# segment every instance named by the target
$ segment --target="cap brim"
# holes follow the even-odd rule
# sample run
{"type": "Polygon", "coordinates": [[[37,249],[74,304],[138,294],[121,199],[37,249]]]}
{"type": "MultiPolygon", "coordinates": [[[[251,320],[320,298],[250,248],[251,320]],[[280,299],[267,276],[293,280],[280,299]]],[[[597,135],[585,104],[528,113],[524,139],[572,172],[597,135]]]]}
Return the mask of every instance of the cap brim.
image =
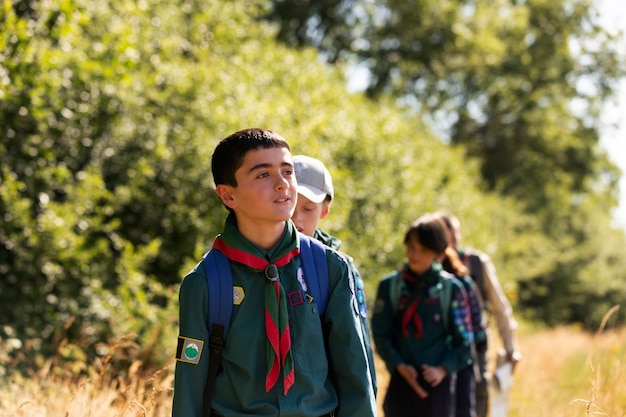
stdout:
{"type": "Polygon", "coordinates": [[[302,195],[314,203],[318,204],[322,202],[326,199],[327,193],[322,190],[318,189],[318,188],[303,184],[298,184],[297,191],[298,189],[298,193],[302,195]]]}

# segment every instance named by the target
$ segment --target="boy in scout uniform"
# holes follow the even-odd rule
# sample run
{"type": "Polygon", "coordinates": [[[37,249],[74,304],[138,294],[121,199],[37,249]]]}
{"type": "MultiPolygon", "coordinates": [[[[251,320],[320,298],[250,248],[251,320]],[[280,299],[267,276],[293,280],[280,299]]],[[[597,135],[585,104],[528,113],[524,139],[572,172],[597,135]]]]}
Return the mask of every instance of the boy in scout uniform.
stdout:
{"type": "Polygon", "coordinates": [[[299,253],[299,234],[290,219],[296,206],[297,186],[289,144],[278,134],[262,129],[247,129],[232,134],[219,143],[212,156],[212,172],[218,196],[229,212],[223,231],[215,240],[214,247],[229,258],[233,280],[233,300],[230,330],[223,347],[220,370],[216,379],[210,405],[203,405],[209,365],[208,286],[202,261],[184,278],[180,290],[180,320],[172,417],[197,417],[208,415],[228,417],[250,415],[292,417],[349,416],[370,417],[377,413],[368,360],[355,301],[354,286],[350,281],[347,264],[339,254],[330,248],[325,249],[328,268],[329,290],[325,313],[319,314],[316,300],[309,294],[302,271],[299,253]]]}
{"type": "Polygon", "coordinates": [[[340,250],[342,241],[318,227],[320,221],[328,216],[334,196],[334,189],[331,174],[320,160],[304,155],[297,155],[293,157],[297,182],[298,197],[296,207],[292,219],[298,231],[314,238],[326,245],[340,252],[347,261],[350,267],[350,271],[354,279],[356,298],[369,361],[372,379],[375,393],[377,392],[377,387],[373,353],[371,343],[363,280],[351,257],[340,250]]]}

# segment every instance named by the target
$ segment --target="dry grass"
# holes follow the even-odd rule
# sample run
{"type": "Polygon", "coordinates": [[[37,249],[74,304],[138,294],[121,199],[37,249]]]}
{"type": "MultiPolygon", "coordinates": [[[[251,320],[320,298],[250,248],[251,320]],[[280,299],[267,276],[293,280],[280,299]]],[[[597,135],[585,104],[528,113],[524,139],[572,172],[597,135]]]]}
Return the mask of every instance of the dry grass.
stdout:
{"type": "MultiPolygon", "coordinates": [[[[520,334],[520,344],[524,357],[515,373],[515,382],[512,390],[509,417],[564,417],[598,415],[613,417],[626,417],[626,330],[601,332],[595,335],[584,333],[575,328],[559,328],[551,330],[531,331],[523,328],[520,334]]],[[[173,363],[167,368],[147,376],[139,374],[140,363],[136,362],[125,372],[126,378],[116,377],[106,362],[93,368],[97,370],[91,378],[74,379],[53,370],[51,362],[26,379],[13,374],[0,383],[0,417],[134,417],[169,417],[171,413],[171,388],[173,384],[173,363]]],[[[388,375],[382,364],[377,362],[379,385],[379,405],[384,396],[388,375]]]]}
{"type": "Polygon", "coordinates": [[[92,416],[97,417],[112,416],[119,417],[142,416],[163,417],[171,415],[171,388],[173,384],[173,372],[158,372],[151,377],[143,378],[137,375],[130,377],[130,383],[109,377],[98,377],[76,381],[57,377],[48,377],[42,374],[35,378],[23,379],[18,376],[12,376],[8,386],[2,386],[0,393],[0,417],[63,417],[78,416],[83,417],[92,416]]]}
{"type": "MultiPolygon", "coordinates": [[[[515,377],[510,399],[509,417],[565,417],[599,415],[613,417],[626,417],[626,330],[604,332],[594,335],[582,332],[575,328],[560,328],[521,334],[519,342],[523,357],[516,370],[515,377]]],[[[379,415],[382,415],[382,404],[388,379],[388,373],[377,357],[377,373],[379,385],[379,415]]]]}
{"type": "Polygon", "coordinates": [[[115,356],[125,357],[128,349],[135,349],[136,345],[132,340],[134,334],[121,337],[118,342],[109,347],[109,354],[91,365],[71,363],[60,367],[58,357],[47,359],[38,370],[30,372],[27,378],[16,372],[10,372],[6,381],[0,381],[0,417],[132,417],[136,416],[151,417],[171,417],[171,396],[173,384],[173,366],[145,375],[141,360],[134,360],[122,373],[113,367],[115,356]],[[79,374],[90,376],[75,376],[80,369],[79,374]]]}
{"type": "Polygon", "coordinates": [[[624,368],[626,361],[626,331],[613,331],[592,335],[586,334],[570,329],[557,329],[552,331],[528,335],[521,339],[521,347],[525,353],[524,358],[516,374],[516,379],[511,397],[512,407],[510,416],[565,417],[591,415],[603,415],[613,417],[626,417],[626,375],[624,368]]]}

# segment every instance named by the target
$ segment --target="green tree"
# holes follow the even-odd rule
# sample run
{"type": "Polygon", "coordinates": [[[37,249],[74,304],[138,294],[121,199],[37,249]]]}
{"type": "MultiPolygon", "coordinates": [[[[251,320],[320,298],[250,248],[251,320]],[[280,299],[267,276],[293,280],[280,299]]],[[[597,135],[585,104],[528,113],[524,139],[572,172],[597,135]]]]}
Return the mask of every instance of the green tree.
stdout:
{"type": "Polygon", "coordinates": [[[469,2],[456,0],[442,2],[430,0],[404,1],[380,1],[322,2],[273,2],[267,16],[281,24],[280,38],[290,45],[315,45],[333,62],[342,59],[368,70],[370,75],[367,91],[373,97],[385,92],[401,98],[407,105],[419,108],[445,132],[445,138],[456,144],[463,144],[469,155],[478,157],[487,187],[524,201],[532,211],[552,201],[552,187],[563,188],[569,194],[594,193],[598,178],[611,178],[608,185],[613,193],[619,173],[598,146],[598,116],[604,102],[613,94],[616,80],[626,75],[619,34],[610,34],[599,25],[594,4],[589,0],[469,2]]]}
{"type": "MultiPolygon", "coordinates": [[[[524,304],[533,310],[539,301],[533,299],[533,293],[549,293],[544,288],[561,288],[558,294],[553,291],[539,302],[547,304],[552,300],[577,314],[558,314],[546,307],[543,315],[535,312],[535,317],[551,322],[577,321],[594,315],[580,305],[597,305],[597,296],[591,296],[586,283],[590,269],[599,275],[625,277],[615,266],[613,251],[597,243],[596,235],[623,241],[623,231],[614,231],[609,222],[609,213],[616,204],[617,183],[620,174],[599,144],[599,115],[603,105],[613,94],[617,80],[626,75],[621,34],[611,34],[599,25],[594,3],[589,0],[468,2],[464,1],[356,1],[347,2],[270,2],[266,16],[280,25],[279,38],[291,46],[313,45],[331,62],[345,62],[366,69],[370,75],[366,92],[373,100],[389,95],[437,128],[445,141],[462,148],[469,157],[478,161],[484,188],[514,198],[533,219],[525,225],[544,236],[536,248],[524,248],[535,253],[534,266],[517,269],[518,279],[524,281],[524,304]],[[581,293],[591,297],[581,304],[581,293]],[[288,13],[287,3],[295,6],[288,13]],[[597,225],[591,233],[589,224],[597,225]]],[[[623,291],[613,296],[610,287],[602,285],[596,288],[606,299],[623,300],[623,291]]],[[[506,257],[514,264],[527,257],[513,251],[506,257]]]]}

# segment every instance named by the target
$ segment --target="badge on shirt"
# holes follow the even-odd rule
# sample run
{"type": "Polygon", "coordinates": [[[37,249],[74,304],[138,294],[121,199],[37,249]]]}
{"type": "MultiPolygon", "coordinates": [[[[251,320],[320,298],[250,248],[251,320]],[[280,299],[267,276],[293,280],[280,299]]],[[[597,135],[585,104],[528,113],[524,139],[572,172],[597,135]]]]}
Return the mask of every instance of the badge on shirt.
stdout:
{"type": "Polygon", "coordinates": [[[233,304],[236,305],[240,305],[245,297],[245,292],[243,288],[244,287],[237,286],[233,286],[233,304]]]}
{"type": "Polygon", "coordinates": [[[305,293],[309,290],[308,289],[304,275],[302,267],[299,267],[297,273],[297,279],[305,293]]]}
{"type": "Polygon", "coordinates": [[[176,359],[183,362],[194,364],[198,364],[201,356],[204,341],[185,337],[179,335],[176,355],[176,359]]]}

